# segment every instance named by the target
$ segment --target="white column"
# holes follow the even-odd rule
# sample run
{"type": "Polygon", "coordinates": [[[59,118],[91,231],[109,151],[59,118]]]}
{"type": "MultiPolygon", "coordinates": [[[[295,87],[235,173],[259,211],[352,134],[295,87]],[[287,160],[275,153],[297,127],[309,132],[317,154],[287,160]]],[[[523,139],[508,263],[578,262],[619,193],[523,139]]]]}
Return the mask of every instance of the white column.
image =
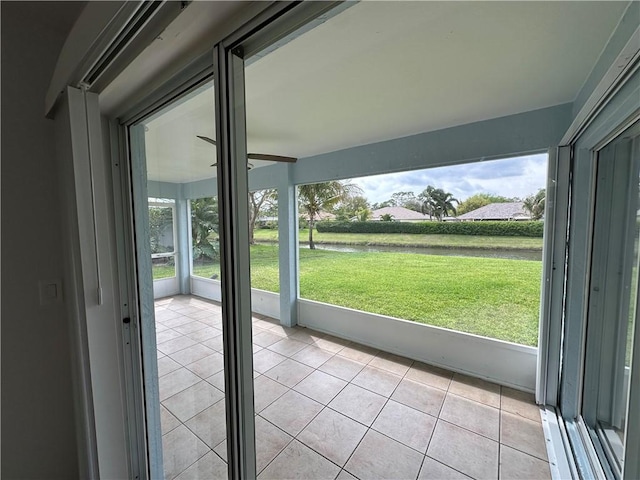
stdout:
{"type": "Polygon", "coordinates": [[[191,243],[190,239],[189,204],[189,200],[184,198],[182,188],[179,188],[179,198],[176,199],[176,238],[177,243],[176,247],[176,263],[178,275],[179,289],[181,294],[191,294],[190,283],[191,243]]]}
{"type": "Polygon", "coordinates": [[[292,181],[292,174],[293,164],[281,164],[284,173],[280,176],[281,180],[278,186],[278,221],[279,243],[279,271],[280,293],[280,320],[282,325],[290,327],[297,325],[297,303],[299,287],[298,276],[298,224],[296,188],[292,181]]]}

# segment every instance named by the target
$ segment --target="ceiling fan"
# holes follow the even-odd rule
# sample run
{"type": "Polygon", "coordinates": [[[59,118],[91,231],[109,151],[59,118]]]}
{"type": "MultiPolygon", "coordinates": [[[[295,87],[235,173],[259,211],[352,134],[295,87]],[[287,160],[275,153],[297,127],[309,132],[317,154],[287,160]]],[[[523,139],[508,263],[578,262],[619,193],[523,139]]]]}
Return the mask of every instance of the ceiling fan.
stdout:
{"type": "MultiPolygon", "coordinates": [[[[247,160],[257,160],[279,162],[295,163],[297,160],[297,158],[293,157],[256,153],[247,153],[247,160]]],[[[202,140],[215,146],[217,141],[205,136],[196,135],[196,137],[202,140]]],[[[254,166],[250,163],[248,163],[248,169],[250,170],[254,166]]],[[[218,165],[215,163],[210,166],[212,167],[218,165]]]]}

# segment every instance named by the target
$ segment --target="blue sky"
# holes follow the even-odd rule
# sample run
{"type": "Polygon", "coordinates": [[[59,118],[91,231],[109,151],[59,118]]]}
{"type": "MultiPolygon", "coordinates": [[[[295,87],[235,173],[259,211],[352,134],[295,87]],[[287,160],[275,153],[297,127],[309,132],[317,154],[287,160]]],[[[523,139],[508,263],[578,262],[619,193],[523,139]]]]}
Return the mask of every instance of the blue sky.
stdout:
{"type": "Polygon", "coordinates": [[[485,192],[508,197],[525,197],[546,187],[547,167],[547,154],[539,154],[506,159],[486,161],[460,165],[427,169],[414,171],[357,178],[352,179],[352,183],[359,185],[370,203],[378,203],[389,199],[394,192],[405,191],[412,191],[417,195],[429,185],[451,192],[455,198],[461,201],[476,193],[485,192]]]}

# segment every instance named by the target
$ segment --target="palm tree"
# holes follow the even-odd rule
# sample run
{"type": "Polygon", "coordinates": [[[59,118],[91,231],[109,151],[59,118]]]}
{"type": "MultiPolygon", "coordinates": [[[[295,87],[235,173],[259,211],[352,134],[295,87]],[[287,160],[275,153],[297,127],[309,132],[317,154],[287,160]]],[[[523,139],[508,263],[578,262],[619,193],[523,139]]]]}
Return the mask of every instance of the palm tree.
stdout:
{"type": "Polygon", "coordinates": [[[433,195],[435,188],[430,185],[417,197],[421,200],[421,207],[420,209],[423,214],[428,215],[430,220],[432,220],[432,218],[435,213],[436,205],[433,195]]]}
{"type": "Polygon", "coordinates": [[[196,260],[202,257],[206,257],[213,260],[217,259],[219,252],[216,244],[212,244],[208,239],[210,234],[218,231],[218,211],[217,198],[213,197],[209,197],[191,200],[191,222],[193,254],[193,259],[196,260]]]}
{"type": "Polygon", "coordinates": [[[346,200],[349,196],[357,193],[361,193],[361,189],[356,185],[345,183],[338,181],[330,181],[312,184],[300,185],[298,188],[299,207],[306,215],[309,225],[309,249],[315,249],[315,245],[313,241],[313,230],[316,219],[322,211],[328,211],[341,201],[346,200]]]}
{"type": "Polygon", "coordinates": [[[529,212],[532,220],[539,220],[543,217],[545,208],[546,190],[541,188],[535,195],[531,195],[526,198],[523,202],[523,208],[529,212]]]}
{"type": "Polygon", "coordinates": [[[418,196],[422,201],[421,210],[423,214],[428,214],[431,220],[434,215],[438,221],[442,221],[444,217],[450,214],[456,215],[456,209],[453,202],[458,203],[460,202],[454,198],[452,194],[441,189],[430,185],[418,196]]]}
{"type": "Polygon", "coordinates": [[[458,201],[450,192],[445,192],[441,189],[437,189],[434,195],[437,203],[437,207],[436,214],[438,221],[442,221],[445,216],[454,215],[456,214],[456,209],[453,203],[458,203],[458,201]]]}
{"type": "Polygon", "coordinates": [[[361,221],[363,222],[369,220],[372,214],[371,210],[368,208],[364,208],[357,211],[355,216],[357,220],[357,221],[361,221]]]}

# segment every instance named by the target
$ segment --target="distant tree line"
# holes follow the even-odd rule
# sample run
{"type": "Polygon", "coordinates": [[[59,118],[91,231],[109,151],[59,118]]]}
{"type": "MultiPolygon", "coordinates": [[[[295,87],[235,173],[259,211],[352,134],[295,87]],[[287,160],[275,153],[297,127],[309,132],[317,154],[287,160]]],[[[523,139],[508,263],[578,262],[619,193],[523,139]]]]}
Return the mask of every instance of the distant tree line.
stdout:
{"type": "MultiPolygon", "coordinates": [[[[530,195],[523,200],[486,193],[477,193],[462,201],[455,198],[453,194],[442,189],[429,185],[418,195],[410,191],[401,191],[393,193],[389,199],[383,202],[370,204],[360,187],[347,181],[331,181],[298,186],[298,206],[301,217],[301,225],[309,228],[309,248],[315,248],[313,237],[313,228],[323,212],[334,214],[336,221],[354,221],[365,222],[371,218],[372,211],[387,207],[402,207],[425,214],[432,220],[442,222],[445,217],[460,215],[493,203],[522,201],[534,221],[543,218],[545,205],[545,190],[541,189],[536,194],[530,195]]],[[[217,238],[213,238],[218,231],[218,212],[217,197],[208,197],[191,201],[193,259],[197,260],[205,258],[218,260],[219,256],[217,238]]],[[[260,217],[277,217],[277,191],[273,189],[249,192],[249,243],[254,243],[254,231],[260,217]]],[[[157,249],[158,239],[167,222],[163,211],[151,211],[152,250],[157,249]]],[[[393,216],[388,214],[380,220],[393,221],[393,216]]]]}

